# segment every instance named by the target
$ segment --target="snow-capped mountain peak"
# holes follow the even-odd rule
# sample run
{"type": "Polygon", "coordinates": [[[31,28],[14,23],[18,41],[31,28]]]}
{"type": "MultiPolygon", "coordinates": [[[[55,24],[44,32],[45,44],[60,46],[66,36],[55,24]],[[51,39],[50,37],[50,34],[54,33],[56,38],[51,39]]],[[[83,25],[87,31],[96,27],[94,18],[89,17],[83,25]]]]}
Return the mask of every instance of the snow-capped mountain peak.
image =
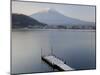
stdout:
{"type": "Polygon", "coordinates": [[[32,14],[31,17],[43,23],[50,25],[90,25],[93,23],[89,22],[83,21],[69,17],[62,14],[58,11],[54,9],[49,9],[45,12],[43,12],[43,11],[38,13],[32,14]]]}

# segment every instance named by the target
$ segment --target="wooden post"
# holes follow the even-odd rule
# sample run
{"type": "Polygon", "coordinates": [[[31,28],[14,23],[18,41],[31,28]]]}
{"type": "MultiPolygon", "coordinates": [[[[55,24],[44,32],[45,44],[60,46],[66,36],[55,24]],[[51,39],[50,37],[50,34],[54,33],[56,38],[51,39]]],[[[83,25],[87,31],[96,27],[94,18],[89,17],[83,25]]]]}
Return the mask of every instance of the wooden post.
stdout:
{"type": "Polygon", "coordinates": [[[41,58],[42,56],[42,47],[41,49],[41,58]]]}
{"type": "Polygon", "coordinates": [[[51,46],[51,55],[53,55],[53,48],[51,46]]]}
{"type": "Polygon", "coordinates": [[[42,47],[41,50],[41,70],[43,68],[42,65],[43,64],[42,61],[42,47]]]}

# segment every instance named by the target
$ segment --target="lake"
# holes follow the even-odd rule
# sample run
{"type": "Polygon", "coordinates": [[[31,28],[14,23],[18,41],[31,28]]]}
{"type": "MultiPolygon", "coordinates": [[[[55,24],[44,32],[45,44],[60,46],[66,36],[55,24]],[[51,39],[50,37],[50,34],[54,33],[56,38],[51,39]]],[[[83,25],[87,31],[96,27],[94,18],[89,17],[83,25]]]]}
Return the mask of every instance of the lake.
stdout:
{"type": "Polygon", "coordinates": [[[96,65],[95,60],[95,47],[96,49],[95,42],[95,30],[77,30],[65,29],[67,30],[61,29],[42,29],[44,30],[40,29],[41,30],[37,29],[38,30],[34,29],[36,30],[13,30],[12,33],[12,73],[24,73],[45,72],[49,72],[54,70],[47,64],[41,60],[41,55],[47,55],[51,54],[51,48],[53,51],[52,53],[63,60],[64,61],[65,61],[67,65],[68,65],[76,70],[83,69],[95,69],[96,65]]]}

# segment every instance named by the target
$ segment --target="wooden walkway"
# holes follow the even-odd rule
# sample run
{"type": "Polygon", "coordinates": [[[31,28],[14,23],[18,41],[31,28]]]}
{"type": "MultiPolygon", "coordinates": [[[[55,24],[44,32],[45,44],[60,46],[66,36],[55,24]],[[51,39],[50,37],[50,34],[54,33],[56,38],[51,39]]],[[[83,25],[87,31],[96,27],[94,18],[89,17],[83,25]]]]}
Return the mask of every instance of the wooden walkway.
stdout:
{"type": "Polygon", "coordinates": [[[47,56],[42,56],[42,60],[46,62],[48,64],[55,69],[57,69],[61,71],[63,71],[74,70],[74,69],[67,65],[61,60],[55,56],[51,55],[47,56]]]}

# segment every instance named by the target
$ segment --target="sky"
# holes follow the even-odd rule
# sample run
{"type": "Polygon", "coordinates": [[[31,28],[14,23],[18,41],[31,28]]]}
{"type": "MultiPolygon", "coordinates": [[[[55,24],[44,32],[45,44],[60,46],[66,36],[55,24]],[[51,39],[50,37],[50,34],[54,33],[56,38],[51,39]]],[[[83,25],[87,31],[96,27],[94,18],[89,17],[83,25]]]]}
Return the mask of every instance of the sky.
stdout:
{"type": "Polygon", "coordinates": [[[29,16],[35,13],[41,12],[44,11],[42,12],[49,10],[50,9],[54,9],[59,12],[66,16],[82,20],[91,22],[95,22],[95,6],[80,5],[76,5],[64,4],[60,4],[48,3],[44,3],[32,2],[28,2],[22,1],[24,2],[18,1],[12,1],[12,13],[16,13],[28,15],[29,16]]]}

